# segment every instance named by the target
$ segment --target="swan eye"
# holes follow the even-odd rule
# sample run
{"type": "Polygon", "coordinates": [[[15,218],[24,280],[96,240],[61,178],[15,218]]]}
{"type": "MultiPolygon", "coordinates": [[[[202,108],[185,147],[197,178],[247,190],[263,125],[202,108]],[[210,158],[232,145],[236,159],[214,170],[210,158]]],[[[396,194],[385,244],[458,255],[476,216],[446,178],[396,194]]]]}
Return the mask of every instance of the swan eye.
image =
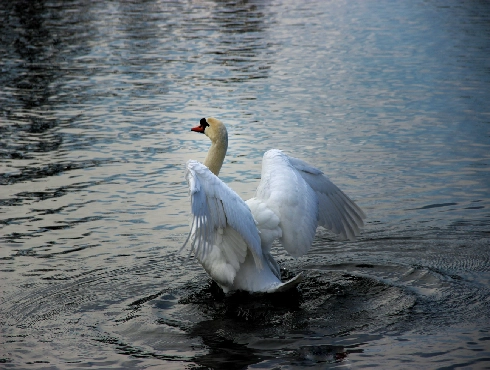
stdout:
{"type": "Polygon", "coordinates": [[[200,121],[200,125],[203,129],[203,132],[207,126],[208,128],[209,126],[209,125],[205,118],[202,118],[200,121]]]}

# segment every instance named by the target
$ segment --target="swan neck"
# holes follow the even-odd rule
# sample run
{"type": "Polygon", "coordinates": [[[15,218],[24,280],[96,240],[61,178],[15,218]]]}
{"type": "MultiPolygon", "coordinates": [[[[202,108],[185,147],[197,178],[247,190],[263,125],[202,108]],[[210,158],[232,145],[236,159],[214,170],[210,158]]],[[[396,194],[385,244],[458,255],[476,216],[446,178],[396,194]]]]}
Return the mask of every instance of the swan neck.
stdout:
{"type": "Polygon", "coordinates": [[[213,141],[211,146],[208,152],[203,164],[209,168],[211,172],[218,176],[226,155],[228,145],[228,141],[227,137],[222,137],[215,141],[213,141]]]}

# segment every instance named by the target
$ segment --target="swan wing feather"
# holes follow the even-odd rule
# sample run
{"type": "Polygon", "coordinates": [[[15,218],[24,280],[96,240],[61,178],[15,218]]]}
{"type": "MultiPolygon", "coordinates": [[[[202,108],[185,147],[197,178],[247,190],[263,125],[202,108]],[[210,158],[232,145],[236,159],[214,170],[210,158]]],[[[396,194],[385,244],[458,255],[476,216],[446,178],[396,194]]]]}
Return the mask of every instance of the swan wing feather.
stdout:
{"type": "Polygon", "coordinates": [[[253,207],[254,216],[258,223],[258,227],[261,232],[266,223],[259,221],[264,218],[270,220],[271,218],[263,217],[266,213],[271,211],[278,218],[279,238],[284,248],[294,257],[299,257],[307,252],[313,241],[316,231],[318,216],[318,200],[314,191],[303,178],[300,173],[289,161],[289,157],[280,150],[273,149],[266,152],[263,157],[261,180],[254,199],[247,202],[251,204],[258,203],[264,204],[263,211],[259,212],[260,207],[253,207]]]}
{"type": "Polygon", "coordinates": [[[258,268],[262,268],[260,255],[261,255],[260,237],[254,220],[249,208],[241,198],[204,165],[194,160],[189,160],[186,165],[186,171],[185,176],[188,183],[191,202],[191,229],[188,237],[181,249],[182,251],[190,240],[191,246],[190,254],[193,250],[196,256],[207,268],[212,276],[220,273],[219,271],[226,269],[226,278],[221,279],[223,283],[231,284],[236,273],[245,259],[247,249],[251,252],[258,268]]]}
{"type": "Polygon", "coordinates": [[[318,169],[297,158],[289,157],[289,161],[299,172],[303,178],[315,192],[319,201],[319,212],[318,225],[322,226],[346,239],[353,240],[360,233],[360,229],[364,226],[363,220],[366,216],[360,207],[346,195],[318,169]]]}

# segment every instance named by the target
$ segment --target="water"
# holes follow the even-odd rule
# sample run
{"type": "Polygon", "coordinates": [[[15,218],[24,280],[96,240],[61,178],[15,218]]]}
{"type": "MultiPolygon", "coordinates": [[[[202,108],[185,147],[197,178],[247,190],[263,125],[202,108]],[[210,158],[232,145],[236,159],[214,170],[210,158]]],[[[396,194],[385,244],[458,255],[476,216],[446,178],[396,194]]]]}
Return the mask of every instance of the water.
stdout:
{"type": "Polygon", "coordinates": [[[80,1],[21,1],[1,3],[0,175],[1,367],[8,369],[151,368],[280,369],[353,367],[408,368],[490,368],[490,105],[490,6],[485,2],[431,1],[392,2],[386,1],[237,2],[131,1],[94,2],[80,1]],[[308,255],[295,261],[278,248],[275,253],[287,277],[304,271],[305,279],[297,291],[285,296],[251,297],[243,293],[221,296],[195,261],[184,264],[185,256],[177,253],[188,232],[189,201],[182,171],[187,159],[203,160],[210,142],[189,130],[201,117],[216,116],[228,125],[231,146],[220,177],[245,198],[252,196],[259,179],[262,152],[275,146],[320,168],[364,209],[369,219],[357,242],[343,242],[321,229],[308,255]]]}

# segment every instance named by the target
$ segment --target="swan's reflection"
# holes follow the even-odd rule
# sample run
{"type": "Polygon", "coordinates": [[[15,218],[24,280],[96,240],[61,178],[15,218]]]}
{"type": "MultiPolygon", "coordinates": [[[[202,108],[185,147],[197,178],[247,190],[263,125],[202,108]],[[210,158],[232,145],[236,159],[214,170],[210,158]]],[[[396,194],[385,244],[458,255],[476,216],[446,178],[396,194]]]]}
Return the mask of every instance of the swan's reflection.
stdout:
{"type": "Polygon", "coordinates": [[[204,311],[213,313],[212,319],[202,321],[193,326],[187,333],[192,337],[199,337],[204,345],[208,348],[208,353],[194,357],[193,361],[202,366],[217,369],[243,369],[250,365],[262,362],[266,364],[275,359],[279,351],[286,361],[293,364],[310,365],[318,363],[341,362],[347,357],[348,353],[343,346],[325,344],[311,345],[302,345],[303,341],[297,339],[297,333],[309,333],[314,336],[314,329],[308,325],[309,311],[301,308],[305,298],[297,289],[285,293],[265,294],[252,294],[240,292],[225,296],[217,285],[213,281],[209,287],[194,295],[186,303],[200,304],[204,311]]]}
{"type": "Polygon", "coordinates": [[[194,357],[193,361],[204,367],[215,369],[243,369],[250,365],[258,363],[262,360],[261,356],[252,349],[248,348],[246,344],[237,344],[234,340],[223,337],[218,334],[222,329],[221,320],[209,320],[198,323],[189,334],[192,336],[199,336],[210,351],[207,354],[194,357]]]}

